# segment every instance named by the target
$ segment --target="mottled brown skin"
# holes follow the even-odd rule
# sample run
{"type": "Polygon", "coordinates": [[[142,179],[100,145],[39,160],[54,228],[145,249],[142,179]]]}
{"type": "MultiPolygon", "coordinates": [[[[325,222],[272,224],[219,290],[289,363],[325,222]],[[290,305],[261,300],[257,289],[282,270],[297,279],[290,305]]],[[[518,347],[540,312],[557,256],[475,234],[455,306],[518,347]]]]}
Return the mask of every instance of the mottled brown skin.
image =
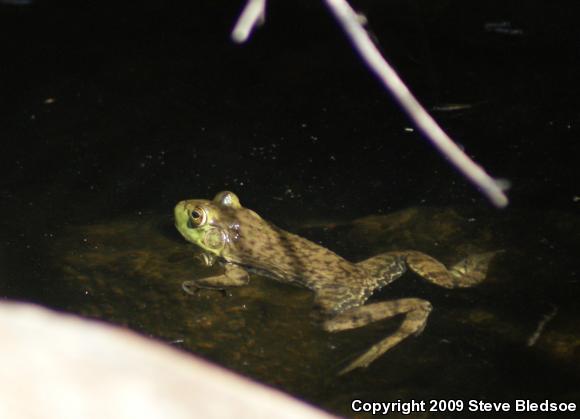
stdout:
{"type": "Polygon", "coordinates": [[[299,236],[283,230],[264,220],[254,212],[241,206],[236,195],[228,191],[217,194],[214,200],[182,200],[175,208],[175,223],[178,230],[187,240],[201,247],[212,256],[206,259],[211,264],[215,257],[224,262],[225,274],[183,282],[183,289],[190,294],[197,288],[222,288],[246,285],[249,280],[248,272],[253,272],[284,283],[300,285],[312,290],[315,294],[315,305],[322,315],[324,329],[333,332],[361,327],[369,323],[401,314],[405,315],[403,322],[397,331],[374,345],[339,373],[345,373],[359,367],[366,367],[385,352],[407,337],[421,333],[432,307],[428,301],[415,298],[408,298],[363,305],[372,293],[398,278],[409,268],[425,279],[437,285],[448,288],[474,286],[485,279],[488,265],[495,252],[491,252],[472,256],[447,269],[444,265],[426,254],[412,250],[383,253],[358,263],[351,263],[330,250],[299,236]]]}

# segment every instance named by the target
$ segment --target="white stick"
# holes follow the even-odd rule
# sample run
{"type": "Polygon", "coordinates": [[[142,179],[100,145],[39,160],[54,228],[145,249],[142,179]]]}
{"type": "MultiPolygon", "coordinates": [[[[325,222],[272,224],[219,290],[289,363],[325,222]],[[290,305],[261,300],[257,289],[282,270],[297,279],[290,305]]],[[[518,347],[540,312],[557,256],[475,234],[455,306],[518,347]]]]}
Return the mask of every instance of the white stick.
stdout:
{"type": "Polygon", "coordinates": [[[451,163],[482,191],[498,207],[507,206],[508,200],[500,185],[466,155],[460,149],[439,126],[420,104],[405,85],[394,70],[385,60],[359,22],[358,16],[350,6],[346,0],[325,0],[327,5],[337,19],[356,49],[370,68],[378,77],[419,129],[436,148],[449,159],[451,163]]]}
{"type": "MultiPolygon", "coordinates": [[[[398,76],[394,69],[389,65],[371,40],[361,24],[362,19],[354,11],[346,0],[325,0],[328,7],[337,19],[356,49],[372,71],[376,74],[383,84],[427,139],[466,177],[474,184],[498,207],[505,207],[508,203],[507,197],[502,191],[508,187],[508,182],[494,180],[478,165],[474,162],[453,142],[421,105],[398,76]]],[[[245,42],[254,28],[265,21],[265,8],[266,0],[248,0],[232,32],[232,39],[239,43],[245,42]]]]}
{"type": "Polygon", "coordinates": [[[246,41],[255,27],[262,24],[265,20],[265,14],[266,0],[248,0],[231,34],[233,40],[238,43],[242,43],[246,41]]]}

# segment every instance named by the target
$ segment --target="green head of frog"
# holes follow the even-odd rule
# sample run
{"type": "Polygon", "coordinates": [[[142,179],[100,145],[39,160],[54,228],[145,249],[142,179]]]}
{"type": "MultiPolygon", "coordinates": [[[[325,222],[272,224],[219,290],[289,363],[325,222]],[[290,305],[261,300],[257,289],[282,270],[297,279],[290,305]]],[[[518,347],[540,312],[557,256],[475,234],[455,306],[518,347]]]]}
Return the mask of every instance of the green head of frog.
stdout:
{"type": "Polygon", "coordinates": [[[238,211],[251,211],[242,207],[237,196],[233,192],[224,191],[217,194],[213,200],[185,200],[178,203],[174,208],[175,224],[176,228],[186,240],[217,256],[225,256],[228,252],[228,245],[237,239],[237,233],[239,226],[236,215],[238,211]]]}

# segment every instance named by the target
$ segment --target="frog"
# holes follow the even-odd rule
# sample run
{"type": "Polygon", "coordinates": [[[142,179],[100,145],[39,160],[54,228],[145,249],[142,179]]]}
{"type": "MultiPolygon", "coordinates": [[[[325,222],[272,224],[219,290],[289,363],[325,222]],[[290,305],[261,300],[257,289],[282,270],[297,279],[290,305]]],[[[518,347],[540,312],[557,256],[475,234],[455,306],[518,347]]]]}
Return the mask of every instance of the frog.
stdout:
{"type": "Polygon", "coordinates": [[[358,368],[366,368],[386,352],[408,338],[422,333],[432,310],[432,303],[422,298],[405,298],[367,303],[371,295],[393,282],[409,270],[431,283],[448,289],[472,287],[485,280],[490,262],[497,252],[493,251],[470,255],[448,268],[444,264],[425,253],[416,250],[388,251],[356,263],[350,262],[333,251],[306,238],[284,230],[269,222],[252,210],[242,206],[237,195],[230,191],[221,191],[212,200],[192,199],[180,201],[174,208],[175,227],[185,240],[201,248],[205,264],[211,266],[218,261],[223,267],[223,273],[181,282],[183,291],[193,295],[202,288],[223,290],[248,284],[252,273],[284,283],[304,287],[314,292],[314,313],[323,330],[333,333],[363,327],[371,323],[401,315],[402,321],[397,330],[376,343],[338,372],[341,376],[358,368]]]}

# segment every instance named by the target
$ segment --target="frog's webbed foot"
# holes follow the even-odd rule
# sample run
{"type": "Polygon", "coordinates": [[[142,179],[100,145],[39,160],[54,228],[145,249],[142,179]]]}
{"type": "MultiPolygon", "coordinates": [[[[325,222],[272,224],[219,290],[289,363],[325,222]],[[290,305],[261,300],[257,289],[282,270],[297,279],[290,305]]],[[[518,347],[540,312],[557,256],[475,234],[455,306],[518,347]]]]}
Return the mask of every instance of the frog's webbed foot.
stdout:
{"type": "Polygon", "coordinates": [[[396,332],[377,343],[339,372],[339,376],[357,368],[362,368],[366,367],[387,351],[409,336],[420,334],[423,330],[432,307],[428,301],[415,298],[406,298],[404,299],[376,303],[349,309],[324,322],[323,327],[326,331],[334,332],[361,327],[373,322],[401,314],[406,316],[396,332]]]}
{"type": "Polygon", "coordinates": [[[470,287],[476,285],[485,280],[491,260],[498,254],[503,253],[505,251],[503,250],[494,251],[472,255],[462,260],[451,267],[450,272],[455,279],[454,285],[457,287],[470,287]]]}
{"type": "Polygon", "coordinates": [[[249,281],[249,274],[242,268],[237,265],[230,263],[225,263],[225,270],[224,274],[193,280],[184,281],[182,284],[182,288],[187,294],[194,295],[198,289],[206,289],[223,290],[227,288],[246,285],[249,281]]]}
{"type": "Polygon", "coordinates": [[[448,269],[440,262],[428,255],[417,251],[406,251],[405,257],[408,267],[423,278],[435,284],[446,288],[469,287],[476,285],[482,282],[486,277],[489,265],[494,256],[502,251],[490,252],[472,255],[462,260],[448,269]]]}

